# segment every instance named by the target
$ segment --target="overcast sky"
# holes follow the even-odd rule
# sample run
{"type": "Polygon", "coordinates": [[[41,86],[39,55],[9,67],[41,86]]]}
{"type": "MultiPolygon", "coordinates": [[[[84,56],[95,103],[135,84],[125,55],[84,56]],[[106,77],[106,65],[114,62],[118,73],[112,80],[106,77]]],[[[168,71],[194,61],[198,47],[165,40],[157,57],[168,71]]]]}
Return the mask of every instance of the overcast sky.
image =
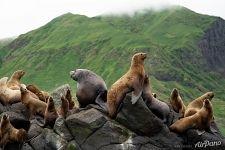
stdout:
{"type": "Polygon", "coordinates": [[[91,17],[102,14],[117,13],[122,13],[126,12],[130,13],[136,10],[148,8],[161,8],[165,7],[169,5],[179,5],[184,6],[199,13],[212,15],[221,17],[225,19],[225,0],[0,0],[0,39],[8,37],[16,36],[37,28],[45,24],[54,18],[65,13],[70,12],[76,14],[80,14],[85,15],[91,17]]]}

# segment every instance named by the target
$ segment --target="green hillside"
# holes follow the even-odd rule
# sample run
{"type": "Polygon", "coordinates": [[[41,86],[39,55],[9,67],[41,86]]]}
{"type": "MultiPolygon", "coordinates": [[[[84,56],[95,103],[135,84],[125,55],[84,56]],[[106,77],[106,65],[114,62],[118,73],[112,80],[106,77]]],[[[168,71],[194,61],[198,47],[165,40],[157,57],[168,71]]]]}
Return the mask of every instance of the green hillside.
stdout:
{"type": "Polygon", "coordinates": [[[130,64],[130,60],[133,54],[140,51],[147,52],[148,58],[145,64],[146,72],[151,75],[151,80],[153,91],[157,93],[162,100],[168,100],[171,90],[175,87],[179,89],[185,101],[189,101],[207,91],[213,91],[217,94],[214,103],[216,119],[218,120],[221,130],[225,132],[225,127],[221,125],[225,120],[224,107],[225,109],[224,92],[225,78],[218,73],[214,72],[208,70],[206,60],[197,46],[197,42],[201,39],[205,32],[217,19],[216,17],[201,15],[181,7],[174,7],[160,11],[156,11],[148,10],[135,13],[133,16],[126,15],[116,16],[111,15],[105,16],[99,16],[91,18],[80,15],[76,15],[69,13],[58,17],[42,27],[20,36],[12,42],[0,49],[1,58],[0,65],[0,76],[8,76],[14,71],[18,69],[23,69],[27,72],[23,79],[23,83],[34,83],[42,88],[50,91],[65,83],[69,83],[75,91],[75,82],[70,79],[69,75],[69,71],[77,68],[86,68],[92,70],[103,77],[109,87],[114,82],[127,70],[130,64]]]}

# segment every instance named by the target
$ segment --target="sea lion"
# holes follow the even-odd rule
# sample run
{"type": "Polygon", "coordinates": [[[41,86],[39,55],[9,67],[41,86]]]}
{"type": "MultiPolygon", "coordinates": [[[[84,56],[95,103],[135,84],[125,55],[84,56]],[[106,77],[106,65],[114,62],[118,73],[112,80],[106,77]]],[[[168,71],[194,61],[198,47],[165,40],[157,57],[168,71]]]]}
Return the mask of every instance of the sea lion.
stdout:
{"type": "Polygon", "coordinates": [[[184,112],[185,114],[186,107],[177,89],[175,88],[174,88],[171,93],[170,98],[170,103],[174,111],[180,114],[179,118],[183,118],[184,116],[184,112]]]}
{"type": "Polygon", "coordinates": [[[0,126],[0,145],[4,147],[7,143],[17,142],[20,143],[24,141],[25,141],[25,140],[27,136],[27,132],[23,129],[18,129],[14,128],[10,122],[9,117],[8,115],[4,114],[1,119],[0,126]]]}
{"type": "Polygon", "coordinates": [[[25,72],[26,71],[20,70],[18,70],[14,72],[10,78],[7,83],[7,87],[13,90],[20,90],[20,79],[24,76],[25,72]]]}
{"type": "Polygon", "coordinates": [[[213,112],[212,105],[210,101],[211,100],[206,99],[203,101],[203,105],[201,109],[197,111],[194,115],[183,118],[182,118],[178,120],[169,127],[170,129],[171,130],[176,132],[181,133],[187,130],[192,128],[193,129],[206,130],[210,129],[210,125],[213,118],[213,112]]]}
{"type": "Polygon", "coordinates": [[[187,117],[192,115],[196,113],[203,105],[203,101],[206,99],[207,99],[211,101],[214,96],[214,93],[212,92],[208,92],[206,93],[194,100],[190,102],[186,108],[184,115],[184,117],[187,117]]]}
{"type": "Polygon", "coordinates": [[[8,77],[4,77],[0,79],[0,102],[4,105],[6,105],[15,103],[20,102],[21,97],[21,93],[20,90],[13,90],[7,87],[7,83],[8,77]]]}
{"type": "Polygon", "coordinates": [[[30,93],[25,87],[21,86],[20,90],[21,92],[21,102],[28,108],[30,112],[31,118],[34,116],[32,115],[39,114],[41,115],[44,116],[46,108],[47,108],[47,104],[45,102],[41,101],[40,100],[33,97],[32,97],[30,93]]]}
{"type": "Polygon", "coordinates": [[[47,107],[45,111],[44,118],[44,126],[49,125],[51,126],[49,127],[53,127],[55,123],[56,118],[57,120],[58,114],[55,108],[54,102],[52,97],[49,97],[47,101],[47,107]]]}
{"type": "Polygon", "coordinates": [[[116,117],[118,111],[121,105],[121,103],[124,98],[126,94],[132,91],[132,98],[131,100],[132,104],[135,104],[141,95],[142,93],[145,75],[144,64],[144,60],[145,60],[147,56],[146,53],[136,53],[132,58],[131,64],[129,69],[127,73],[125,74],[113,84],[108,92],[107,97],[107,105],[109,116],[112,118],[116,117]]]}
{"type": "Polygon", "coordinates": [[[66,117],[69,110],[69,102],[63,95],[61,98],[61,105],[58,109],[58,115],[63,117],[64,119],[66,117]]]}
{"type": "Polygon", "coordinates": [[[148,80],[148,75],[145,75],[144,84],[142,95],[142,97],[148,107],[158,118],[162,119],[165,124],[167,122],[167,118],[170,112],[170,108],[169,107],[166,103],[159,100],[154,97],[152,91],[151,93],[149,78],[148,80]]]}
{"type": "Polygon", "coordinates": [[[72,97],[70,89],[67,89],[65,96],[66,100],[67,99],[69,103],[69,110],[73,109],[75,104],[73,100],[72,101],[72,97]]]}
{"type": "Polygon", "coordinates": [[[77,81],[77,87],[76,96],[80,105],[81,108],[83,108],[87,106],[88,104],[92,104],[96,103],[95,100],[101,91],[107,92],[107,87],[104,81],[100,76],[89,70],[85,69],[76,69],[75,71],[71,71],[70,74],[72,79],[76,81],[77,81]]]}
{"type": "Polygon", "coordinates": [[[35,85],[33,84],[31,84],[26,87],[26,88],[37,96],[41,101],[46,102],[47,102],[47,101],[49,97],[49,96],[48,92],[42,91],[35,85]]]}

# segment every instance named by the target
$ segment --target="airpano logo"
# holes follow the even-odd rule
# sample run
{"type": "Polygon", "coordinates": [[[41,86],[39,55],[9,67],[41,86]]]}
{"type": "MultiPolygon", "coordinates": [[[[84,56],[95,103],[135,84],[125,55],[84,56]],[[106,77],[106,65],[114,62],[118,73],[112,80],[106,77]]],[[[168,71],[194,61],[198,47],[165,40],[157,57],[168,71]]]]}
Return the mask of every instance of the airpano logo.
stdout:
{"type": "Polygon", "coordinates": [[[212,147],[221,145],[221,141],[210,141],[206,140],[203,142],[200,141],[195,144],[195,148],[201,148],[212,147]]]}

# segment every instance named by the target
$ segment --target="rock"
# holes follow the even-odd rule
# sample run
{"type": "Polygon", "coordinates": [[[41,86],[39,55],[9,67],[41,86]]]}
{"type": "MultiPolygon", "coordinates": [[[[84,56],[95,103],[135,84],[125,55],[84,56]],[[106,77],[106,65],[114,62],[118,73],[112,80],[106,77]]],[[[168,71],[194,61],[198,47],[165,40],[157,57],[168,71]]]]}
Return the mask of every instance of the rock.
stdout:
{"type": "Polygon", "coordinates": [[[81,150],[81,149],[75,140],[70,141],[67,145],[67,148],[65,149],[70,150],[81,150]]]}
{"type": "Polygon", "coordinates": [[[45,131],[42,132],[42,133],[30,140],[30,145],[36,150],[44,150],[45,148],[45,136],[43,132],[45,131]]]}
{"type": "Polygon", "coordinates": [[[4,150],[15,150],[20,149],[20,144],[18,143],[9,143],[5,146],[4,150]]]}
{"type": "Polygon", "coordinates": [[[95,132],[96,130],[100,128],[105,124],[106,120],[106,119],[102,114],[102,113],[93,108],[90,109],[81,111],[68,117],[67,116],[66,123],[68,128],[70,132],[74,138],[78,143],[80,146],[85,140],[85,139],[95,132]]]}
{"type": "Polygon", "coordinates": [[[2,105],[2,103],[0,103],[0,114],[6,111],[5,106],[2,105]]]}
{"type": "Polygon", "coordinates": [[[5,114],[9,115],[9,118],[11,123],[14,127],[18,129],[23,128],[26,130],[28,130],[29,126],[30,126],[30,122],[29,122],[28,118],[27,118],[23,115],[22,114],[8,111],[5,112],[0,115],[0,119],[2,115],[5,114]]]}
{"type": "Polygon", "coordinates": [[[123,101],[122,109],[121,110],[118,114],[116,118],[116,122],[117,121],[123,125],[136,133],[140,134],[141,135],[145,135],[150,136],[159,133],[165,126],[160,119],[157,118],[149,109],[146,105],[141,97],[139,99],[134,105],[132,104],[131,103],[131,94],[127,94],[123,101]]]}
{"type": "Polygon", "coordinates": [[[63,85],[59,87],[50,94],[53,98],[56,109],[57,108],[61,106],[61,97],[64,96],[65,96],[67,90],[71,88],[70,87],[69,84],[64,84],[66,85],[63,85]]]}
{"type": "Polygon", "coordinates": [[[36,137],[42,133],[44,129],[39,126],[38,124],[34,123],[32,123],[28,131],[28,140],[29,140],[36,137]]]}
{"type": "Polygon", "coordinates": [[[47,130],[44,135],[45,139],[45,149],[49,150],[48,149],[52,150],[56,149],[57,150],[62,150],[66,148],[67,142],[67,141],[63,139],[58,135],[51,130],[49,129],[44,129],[47,130]]]}
{"type": "Polygon", "coordinates": [[[46,128],[45,128],[41,134],[34,138],[30,141],[30,145],[36,150],[44,150],[42,149],[51,150],[61,150],[65,149],[67,145],[67,141],[63,139],[58,135],[51,130],[46,128]]]}
{"type": "Polygon", "coordinates": [[[21,114],[26,118],[29,120],[30,115],[29,111],[26,107],[25,105],[20,102],[18,103],[13,104],[9,107],[9,111],[15,112],[16,113],[21,114]]]}
{"type": "Polygon", "coordinates": [[[191,146],[190,149],[197,148],[201,149],[203,148],[219,150],[224,150],[225,148],[225,138],[221,136],[221,135],[217,133],[213,133],[205,132],[201,135],[198,135],[197,131],[194,129],[189,129],[186,133],[185,139],[186,137],[186,143],[183,144],[191,146]],[[203,143],[208,144],[206,147],[202,147],[204,146],[203,143]]]}
{"type": "Polygon", "coordinates": [[[116,123],[109,121],[107,121],[101,128],[97,130],[87,137],[85,141],[82,143],[81,148],[82,149],[86,150],[91,149],[96,149],[96,150],[108,145],[112,145],[116,143],[122,143],[126,141],[129,137],[130,135],[128,130],[121,126],[120,126],[116,123]]]}
{"type": "Polygon", "coordinates": [[[21,150],[33,150],[33,149],[28,143],[24,143],[21,148],[21,150]]]}
{"type": "Polygon", "coordinates": [[[74,138],[73,137],[70,133],[70,132],[67,127],[65,123],[65,121],[63,117],[58,117],[55,122],[53,129],[55,132],[56,133],[64,139],[68,141],[70,141],[74,138]]]}

